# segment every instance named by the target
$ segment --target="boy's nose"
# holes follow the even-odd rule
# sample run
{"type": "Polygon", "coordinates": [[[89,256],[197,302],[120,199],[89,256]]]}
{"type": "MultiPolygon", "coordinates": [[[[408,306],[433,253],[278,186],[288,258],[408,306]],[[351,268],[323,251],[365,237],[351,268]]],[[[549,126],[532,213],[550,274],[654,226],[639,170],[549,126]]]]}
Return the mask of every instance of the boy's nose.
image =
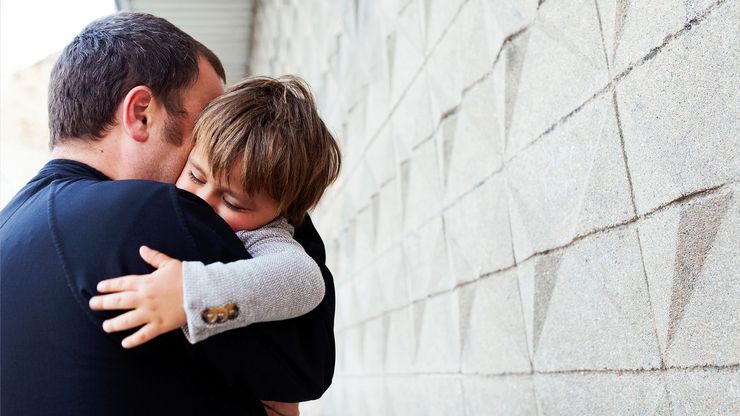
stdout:
{"type": "Polygon", "coordinates": [[[218,195],[214,192],[209,191],[211,190],[206,189],[202,189],[197,192],[197,196],[198,196],[206,202],[213,208],[216,209],[216,204],[218,200],[218,195]]]}

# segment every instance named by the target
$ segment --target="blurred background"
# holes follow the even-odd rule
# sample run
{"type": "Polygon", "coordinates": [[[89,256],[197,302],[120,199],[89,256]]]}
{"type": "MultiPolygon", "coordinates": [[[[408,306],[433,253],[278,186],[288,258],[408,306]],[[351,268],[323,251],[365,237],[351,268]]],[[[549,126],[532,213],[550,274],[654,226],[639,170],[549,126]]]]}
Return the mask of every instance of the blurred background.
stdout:
{"type": "Polygon", "coordinates": [[[146,11],[167,18],[212,49],[224,62],[230,83],[249,75],[299,74],[313,86],[322,116],[342,144],[344,172],[313,214],[325,242],[337,292],[337,365],[334,383],[322,399],[301,406],[305,415],[655,415],[740,414],[740,282],[738,180],[740,176],[739,11],[738,0],[357,0],[134,0],[74,2],[2,2],[2,115],[0,143],[0,193],[3,205],[46,161],[46,82],[57,52],[90,20],[118,9],[146,11]]]}
{"type": "Polygon", "coordinates": [[[49,75],[59,53],[85,25],[96,18],[115,12],[116,6],[113,0],[78,0],[66,2],[47,0],[10,0],[0,2],[0,207],[5,206],[13,196],[48,161],[48,139],[47,92],[49,75]]]}

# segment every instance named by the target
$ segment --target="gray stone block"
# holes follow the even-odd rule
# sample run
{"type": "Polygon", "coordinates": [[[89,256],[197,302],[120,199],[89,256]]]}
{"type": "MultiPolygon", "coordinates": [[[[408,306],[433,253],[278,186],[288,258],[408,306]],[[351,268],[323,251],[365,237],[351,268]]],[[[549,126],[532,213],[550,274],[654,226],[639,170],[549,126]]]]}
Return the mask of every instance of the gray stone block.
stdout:
{"type": "Polygon", "coordinates": [[[453,278],[460,282],[470,281],[478,278],[483,274],[510,266],[514,263],[508,208],[505,192],[504,175],[498,174],[489,179],[482,185],[466,195],[445,211],[444,215],[448,254],[450,259],[453,278]]]}
{"type": "MultiPolygon", "coordinates": [[[[336,255],[339,251],[338,242],[338,238],[331,238],[330,234],[325,233],[323,237],[327,255],[326,265],[333,274],[338,273],[339,260],[337,255],[336,255]]],[[[339,284],[344,282],[344,276],[337,278],[335,275],[334,278],[335,284],[339,284]]]]}
{"type": "Polygon", "coordinates": [[[336,285],[336,300],[335,323],[335,328],[344,328],[349,326],[359,320],[355,306],[355,290],[351,281],[345,281],[336,285]]]}
{"type": "Polygon", "coordinates": [[[503,135],[503,107],[498,96],[501,92],[503,71],[496,71],[493,75],[474,87],[465,97],[457,114],[447,118],[441,126],[440,144],[444,170],[445,192],[445,203],[449,204],[490,176],[494,172],[502,167],[503,161],[502,157],[504,148],[503,135]]]}
{"type": "Polygon", "coordinates": [[[451,29],[457,32],[454,36],[460,39],[460,44],[466,46],[459,49],[461,55],[459,64],[461,69],[463,86],[467,87],[479,79],[485,74],[492,70],[495,58],[501,47],[504,38],[500,26],[496,24],[492,3],[484,0],[471,0],[466,3],[454,25],[451,29]]]}
{"type": "MultiPolygon", "coordinates": [[[[338,351],[344,351],[345,349],[347,328],[342,328],[335,326],[334,334],[335,336],[335,346],[338,351]]],[[[346,373],[345,356],[341,355],[337,355],[336,357],[334,375],[335,373],[335,377],[341,377],[339,376],[346,373]]]]}
{"type": "Polygon", "coordinates": [[[626,170],[611,95],[604,94],[588,104],[559,127],[516,156],[507,167],[512,223],[512,229],[516,258],[520,262],[535,253],[566,244],[575,237],[596,229],[623,222],[634,216],[626,170]]]}
{"type": "Polygon", "coordinates": [[[349,415],[370,416],[390,414],[387,406],[386,389],[381,377],[354,377],[350,378],[338,377],[323,398],[319,401],[317,406],[312,402],[300,404],[301,415],[315,414],[320,415],[349,415]]]}
{"type": "Polygon", "coordinates": [[[363,366],[365,370],[362,374],[371,375],[377,375],[382,374],[385,370],[386,346],[388,327],[388,320],[381,318],[375,318],[370,320],[362,325],[363,335],[363,366]]]}
{"type": "Polygon", "coordinates": [[[363,156],[362,153],[370,139],[370,137],[367,132],[367,95],[364,89],[352,100],[353,106],[347,116],[347,126],[348,124],[347,134],[348,144],[346,152],[347,152],[348,163],[363,156]]]}
{"type": "Polygon", "coordinates": [[[457,282],[454,275],[450,271],[445,238],[445,231],[442,217],[439,216],[424,224],[415,231],[406,235],[402,243],[405,271],[411,301],[422,299],[433,293],[453,288],[457,282]]]}
{"type": "Polygon", "coordinates": [[[599,373],[579,372],[562,374],[535,374],[534,379],[536,395],[540,413],[546,415],[571,415],[575,416],[588,415],[653,415],[670,416],[668,399],[663,375],[658,372],[615,372],[599,373]]]}
{"type": "Polygon", "coordinates": [[[624,369],[659,368],[661,363],[646,283],[643,271],[636,229],[630,227],[615,229],[577,241],[566,249],[530,259],[527,263],[534,262],[534,267],[519,268],[523,296],[535,300],[523,302],[526,308],[531,301],[533,310],[524,314],[532,334],[535,371],[552,371],[582,369],[624,369]]]}
{"type": "Polygon", "coordinates": [[[483,13],[486,17],[486,25],[499,32],[499,35],[504,38],[531,24],[536,19],[538,4],[542,2],[535,0],[482,0],[483,13]]]}
{"type": "Polygon", "coordinates": [[[386,356],[385,367],[388,373],[396,374],[401,373],[408,373],[412,372],[414,368],[413,363],[415,352],[415,344],[412,308],[408,307],[403,309],[392,312],[388,314],[388,332],[386,342],[386,356]]]}
{"type": "Polygon", "coordinates": [[[452,291],[417,302],[413,305],[416,339],[416,353],[415,368],[417,372],[434,372],[455,373],[460,371],[460,340],[458,296],[452,291]]]}
{"type": "MultiPolygon", "coordinates": [[[[333,253],[338,252],[339,248],[338,243],[338,237],[344,225],[341,220],[341,203],[335,200],[325,193],[325,196],[317,207],[309,213],[316,228],[321,235],[325,245],[327,253],[333,253]]],[[[338,257],[333,255],[327,259],[326,265],[334,272],[338,264],[338,257]]]]}
{"type": "Polygon", "coordinates": [[[360,325],[348,328],[342,332],[343,343],[341,345],[341,349],[342,353],[348,356],[342,360],[342,375],[353,375],[362,374],[365,370],[363,366],[363,354],[364,350],[363,345],[363,331],[360,325]]]}
{"type": "Polygon", "coordinates": [[[537,405],[534,394],[534,387],[531,375],[508,375],[490,377],[482,376],[466,376],[463,383],[465,404],[465,416],[537,416],[537,405]]]}
{"type": "Polygon", "coordinates": [[[377,239],[377,248],[379,252],[383,252],[392,245],[400,241],[402,230],[402,210],[400,194],[397,179],[394,178],[382,186],[377,198],[377,221],[376,226],[378,238],[377,239]]]}
{"type": "MultiPolygon", "coordinates": [[[[389,34],[389,30],[394,30],[397,26],[388,27],[387,22],[383,20],[385,16],[379,4],[375,2],[361,2],[357,4],[361,13],[358,17],[359,25],[357,35],[357,52],[363,56],[364,61],[356,63],[362,65],[367,62],[362,68],[358,67],[357,70],[365,73],[367,81],[371,83],[381,78],[387,77],[389,67],[387,61],[388,57],[386,46],[382,40],[389,34]]],[[[305,61],[312,62],[318,61],[309,57],[305,61]]],[[[306,53],[312,54],[310,48],[305,48],[306,53]]],[[[320,23],[317,27],[321,27],[320,23]]]]}
{"type": "MultiPolygon", "coordinates": [[[[429,57],[425,70],[429,75],[430,88],[432,92],[432,109],[435,120],[460,103],[462,90],[477,81],[492,70],[494,61],[505,37],[529,23],[534,17],[537,1],[500,1],[494,2],[478,0],[466,1],[458,15],[429,57]]],[[[457,7],[457,2],[446,2],[445,7],[457,7]]]]}
{"type": "Polygon", "coordinates": [[[383,414],[390,416],[446,416],[462,414],[464,406],[461,377],[454,375],[419,375],[417,376],[394,376],[386,378],[386,392],[388,399],[388,413],[383,414]]]}
{"type": "Polygon", "coordinates": [[[669,391],[673,414],[677,416],[704,415],[730,416],[740,414],[740,371],[739,367],[729,368],[709,368],[681,369],[668,369],[667,374],[667,386],[669,391]]]}
{"type": "Polygon", "coordinates": [[[610,67],[610,72],[615,75],[620,73],[650,53],[652,49],[661,45],[666,37],[679,31],[692,19],[703,12],[714,2],[710,0],[699,0],[679,1],[675,0],[641,1],[597,0],[603,31],[605,51],[610,67]]]}
{"type": "Polygon", "coordinates": [[[740,69],[740,51],[736,46],[738,42],[737,22],[740,18],[740,5],[736,2],[727,2],[710,14],[708,18],[671,43],[654,57],[628,75],[617,87],[619,111],[638,212],[645,213],[684,195],[719,185],[740,177],[740,137],[738,133],[740,129],[740,96],[737,92],[737,74],[740,69]]]}
{"type": "Polygon", "coordinates": [[[380,9],[380,16],[381,22],[384,26],[384,31],[387,32],[395,27],[398,23],[398,17],[400,12],[409,0],[383,0],[371,3],[380,9]]]}
{"type": "Polygon", "coordinates": [[[354,243],[354,221],[350,221],[347,226],[341,231],[337,237],[337,243],[336,248],[333,253],[336,259],[336,268],[331,270],[334,275],[335,274],[338,282],[354,277],[353,271],[354,267],[353,261],[354,243]]]}
{"type": "Polygon", "coordinates": [[[403,11],[399,17],[398,25],[394,37],[394,41],[388,45],[388,54],[392,57],[389,63],[392,69],[390,74],[391,84],[391,101],[394,105],[400,98],[422,66],[425,56],[425,43],[422,2],[413,0],[403,11]]]}
{"type": "Polygon", "coordinates": [[[337,389],[332,393],[341,397],[336,404],[334,409],[337,413],[334,414],[352,414],[356,412],[363,415],[363,407],[365,398],[361,397],[362,390],[358,387],[353,387],[350,383],[351,378],[341,377],[333,384],[332,389],[337,389]],[[340,387],[338,386],[340,382],[345,382],[340,387]],[[337,388],[333,386],[337,384],[337,388]]]}
{"type": "Polygon", "coordinates": [[[387,124],[379,133],[373,142],[369,146],[365,155],[370,170],[376,183],[383,184],[392,178],[397,174],[396,170],[397,162],[396,164],[395,150],[393,142],[394,139],[390,124],[387,124]]]}
{"type": "Polygon", "coordinates": [[[595,4],[590,1],[571,1],[551,0],[542,4],[535,23],[508,45],[503,56],[506,67],[506,149],[507,159],[514,155],[547,130],[561,118],[580,106],[608,82],[608,76],[595,4]]]}
{"type": "Polygon", "coordinates": [[[428,402],[419,406],[418,410],[413,414],[421,416],[431,415],[446,416],[462,413],[464,408],[464,400],[462,386],[462,378],[459,376],[430,375],[421,377],[418,387],[420,392],[424,392],[423,398],[428,402]]]}
{"type": "Polygon", "coordinates": [[[380,188],[379,184],[375,182],[368,164],[364,159],[359,160],[356,168],[352,170],[348,167],[347,175],[342,184],[342,190],[346,195],[348,199],[345,203],[347,208],[352,210],[347,217],[355,216],[357,212],[369,206],[372,195],[378,192],[380,188]]]}
{"type": "Polygon", "coordinates": [[[493,275],[460,289],[461,293],[460,304],[461,310],[462,363],[462,372],[480,374],[527,373],[532,370],[527,349],[527,342],[516,271],[512,270],[493,275]]]}
{"type": "Polygon", "coordinates": [[[442,184],[435,142],[431,140],[416,148],[409,163],[408,189],[403,203],[404,209],[404,230],[408,232],[417,228],[432,217],[438,215],[442,208],[442,184]]]}
{"type": "Polygon", "coordinates": [[[402,376],[394,375],[385,379],[388,402],[388,415],[398,416],[407,414],[412,415],[418,414],[419,407],[424,405],[417,402],[423,401],[421,393],[418,391],[419,387],[416,383],[416,378],[413,376],[402,376]]]}
{"type": "Polygon", "coordinates": [[[359,384],[359,392],[358,396],[362,398],[357,404],[356,411],[347,414],[364,414],[369,416],[378,415],[384,415],[389,414],[389,410],[387,396],[387,388],[383,378],[379,377],[368,377],[361,380],[359,384]]]}
{"type": "Polygon", "coordinates": [[[320,100],[319,112],[325,123],[335,135],[340,142],[343,137],[341,137],[342,132],[340,128],[345,119],[348,109],[347,104],[342,102],[342,91],[340,84],[339,72],[336,67],[332,67],[327,70],[323,84],[323,92],[320,96],[320,91],[315,91],[316,98],[320,100]]]}
{"type": "Polygon", "coordinates": [[[396,309],[406,305],[410,301],[409,292],[409,282],[406,281],[410,276],[404,272],[404,262],[405,262],[400,244],[380,256],[374,264],[374,277],[379,283],[383,300],[380,309],[380,314],[392,309],[396,309]]]}
{"type": "Polygon", "coordinates": [[[373,268],[367,268],[357,273],[352,284],[355,291],[355,301],[356,317],[360,320],[379,314],[383,307],[384,300],[382,295],[382,291],[379,282],[375,278],[375,274],[373,268]]]}
{"type": "Polygon", "coordinates": [[[431,96],[432,120],[437,121],[447,111],[460,104],[464,82],[464,68],[467,63],[463,59],[464,49],[459,46],[466,41],[463,29],[464,22],[458,19],[453,24],[448,32],[436,47],[429,58],[424,70],[427,75],[431,96]]]}
{"type": "Polygon", "coordinates": [[[461,0],[428,0],[426,3],[426,20],[424,25],[426,30],[426,50],[428,54],[436,44],[440,42],[445,31],[447,31],[445,36],[449,34],[448,28],[457,16],[458,11],[465,1],[461,0]]]}
{"type": "Polygon", "coordinates": [[[740,232],[740,205],[738,201],[738,186],[736,185],[653,214],[640,223],[639,228],[645,266],[661,349],[667,366],[732,365],[740,363],[740,316],[737,311],[740,297],[740,259],[737,249],[740,232]]]}
{"type": "Polygon", "coordinates": [[[545,320],[549,299],[552,293],[550,286],[554,284],[559,267],[557,263],[561,257],[557,254],[553,256],[543,256],[536,260],[529,260],[517,265],[516,271],[519,282],[519,289],[521,301],[522,315],[526,330],[526,336],[530,361],[534,355],[534,334],[537,333],[537,339],[541,334],[541,330],[545,320]],[[535,299],[537,299],[537,315],[536,324],[537,328],[535,328],[535,299]],[[537,279],[538,297],[535,296],[535,279],[537,279]],[[535,277],[535,266],[539,264],[537,270],[539,277],[535,277]]]}
{"type": "Polygon", "coordinates": [[[422,71],[413,81],[408,90],[399,103],[397,108],[391,117],[391,121],[395,140],[399,140],[409,149],[414,149],[417,145],[431,136],[435,129],[437,121],[433,116],[431,104],[431,93],[426,71],[422,71]]]}
{"type": "Polygon", "coordinates": [[[354,249],[354,257],[353,259],[354,271],[359,271],[369,265],[374,259],[374,252],[376,235],[375,230],[376,230],[374,222],[373,213],[369,206],[360,210],[355,218],[354,249]]]}
{"type": "MultiPolygon", "coordinates": [[[[387,75],[380,75],[378,79],[373,79],[367,89],[367,107],[366,136],[371,138],[380,133],[381,128],[386,121],[389,116],[392,105],[390,101],[390,90],[387,75]]],[[[373,78],[377,77],[374,74],[373,78]]]]}

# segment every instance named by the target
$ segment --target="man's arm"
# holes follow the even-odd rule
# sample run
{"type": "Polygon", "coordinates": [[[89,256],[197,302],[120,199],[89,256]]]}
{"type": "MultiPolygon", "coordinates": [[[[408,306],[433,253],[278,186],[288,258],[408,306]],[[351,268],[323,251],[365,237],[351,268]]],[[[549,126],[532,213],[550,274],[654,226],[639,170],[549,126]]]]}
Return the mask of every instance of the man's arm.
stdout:
{"type": "MultiPolygon", "coordinates": [[[[250,257],[243,245],[224,221],[204,202],[196,196],[167,185],[141,181],[119,181],[90,186],[82,196],[78,187],[69,187],[69,195],[64,195],[65,212],[79,213],[78,218],[65,220],[60,233],[64,235],[64,245],[59,250],[64,253],[72,288],[83,311],[102,332],[102,323],[117,314],[93,311],[87,306],[91,296],[97,293],[96,286],[99,280],[129,274],[147,274],[154,270],[139,257],[139,246],[144,245],[156,248],[176,258],[206,263],[235,261],[250,257]],[[91,214],[85,203],[103,190],[108,197],[100,201],[91,214]],[[83,247],[93,241],[97,251],[65,250],[65,247],[83,247]]],[[[255,324],[221,334],[190,347],[181,333],[171,332],[132,350],[132,354],[155,357],[174,349],[191,356],[196,368],[187,371],[198,371],[210,391],[240,391],[259,399],[289,402],[297,402],[319,398],[331,383],[335,358],[333,329],[334,309],[334,289],[331,275],[325,265],[323,243],[308,219],[308,226],[296,229],[296,237],[320,267],[327,293],[319,306],[306,315],[289,320],[255,324]]],[[[106,334],[118,345],[130,332],[106,334]]]]}

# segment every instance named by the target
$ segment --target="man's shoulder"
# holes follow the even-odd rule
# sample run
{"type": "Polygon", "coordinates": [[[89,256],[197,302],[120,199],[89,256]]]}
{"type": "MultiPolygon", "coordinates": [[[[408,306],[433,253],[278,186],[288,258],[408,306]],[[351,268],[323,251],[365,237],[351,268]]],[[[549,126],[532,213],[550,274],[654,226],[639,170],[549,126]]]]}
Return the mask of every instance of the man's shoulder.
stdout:
{"type": "Polygon", "coordinates": [[[53,193],[52,220],[65,238],[78,240],[83,238],[88,241],[107,241],[113,246],[121,246],[146,244],[161,250],[168,249],[183,256],[192,257],[203,247],[211,245],[243,247],[225,222],[203,201],[191,193],[177,189],[174,185],[144,180],[121,180],[117,181],[78,181],[71,183],[60,183],[53,193]]]}
{"type": "Polygon", "coordinates": [[[206,203],[196,196],[188,192],[178,189],[172,184],[146,180],[91,181],[86,180],[62,182],[53,190],[55,200],[64,200],[64,206],[76,206],[74,211],[79,213],[95,211],[98,216],[130,217],[149,216],[153,215],[160,216],[171,215],[179,213],[197,214],[206,218],[213,218],[215,214],[206,203]]]}
{"type": "Polygon", "coordinates": [[[77,195],[77,199],[86,199],[85,203],[96,205],[104,205],[120,203],[124,201],[140,201],[144,200],[162,203],[164,205],[178,205],[181,199],[189,201],[198,201],[196,196],[178,189],[172,184],[146,180],[113,180],[99,181],[83,179],[83,180],[63,181],[57,182],[57,188],[53,191],[57,194],[62,194],[66,192],[72,192],[77,195]]]}

